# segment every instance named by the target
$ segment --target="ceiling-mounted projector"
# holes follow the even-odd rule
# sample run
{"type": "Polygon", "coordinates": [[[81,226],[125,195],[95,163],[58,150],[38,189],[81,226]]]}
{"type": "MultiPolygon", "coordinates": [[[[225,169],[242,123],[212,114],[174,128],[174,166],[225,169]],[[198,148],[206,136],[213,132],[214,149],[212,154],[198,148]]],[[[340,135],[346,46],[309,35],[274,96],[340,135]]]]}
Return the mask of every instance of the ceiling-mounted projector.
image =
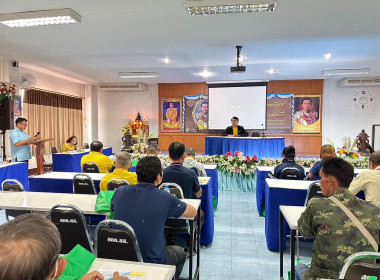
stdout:
{"type": "Polygon", "coordinates": [[[242,46],[236,46],[237,52],[237,61],[236,66],[230,67],[230,72],[233,73],[241,73],[246,71],[246,67],[241,64],[240,61],[240,52],[242,48],[242,46]]]}

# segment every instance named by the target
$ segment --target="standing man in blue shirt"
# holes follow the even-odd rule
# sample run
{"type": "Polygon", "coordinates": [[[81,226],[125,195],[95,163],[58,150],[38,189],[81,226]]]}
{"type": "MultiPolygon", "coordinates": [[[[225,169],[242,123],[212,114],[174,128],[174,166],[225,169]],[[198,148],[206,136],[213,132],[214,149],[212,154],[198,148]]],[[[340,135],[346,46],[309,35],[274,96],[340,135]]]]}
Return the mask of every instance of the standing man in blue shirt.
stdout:
{"type": "Polygon", "coordinates": [[[39,135],[31,137],[23,131],[27,128],[27,119],[20,117],[16,119],[16,128],[11,131],[10,137],[12,160],[16,162],[28,162],[29,159],[31,159],[31,154],[29,145],[34,144],[33,141],[40,139],[39,135]]]}

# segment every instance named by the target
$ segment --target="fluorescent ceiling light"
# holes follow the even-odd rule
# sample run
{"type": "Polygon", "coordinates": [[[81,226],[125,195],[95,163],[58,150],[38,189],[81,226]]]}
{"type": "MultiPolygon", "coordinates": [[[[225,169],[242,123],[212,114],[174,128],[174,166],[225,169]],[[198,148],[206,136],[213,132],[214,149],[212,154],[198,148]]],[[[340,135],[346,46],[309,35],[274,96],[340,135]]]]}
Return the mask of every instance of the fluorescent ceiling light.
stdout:
{"type": "Polygon", "coordinates": [[[162,59],[162,62],[166,63],[164,64],[169,64],[171,61],[168,57],[164,57],[166,58],[162,59]]]}
{"type": "Polygon", "coordinates": [[[362,75],[369,74],[370,72],[370,68],[364,68],[360,69],[342,69],[324,70],[321,73],[321,74],[327,76],[334,76],[353,75],[362,75]]]}
{"type": "Polygon", "coordinates": [[[328,54],[324,54],[325,59],[328,60],[332,57],[332,54],[330,53],[326,53],[328,54]]]}
{"type": "Polygon", "coordinates": [[[213,76],[214,76],[214,73],[210,72],[206,69],[205,70],[197,74],[198,75],[203,77],[206,78],[213,76]]]}
{"type": "Polygon", "coordinates": [[[0,15],[0,22],[8,26],[13,27],[28,27],[46,25],[60,24],[64,24],[81,23],[81,17],[77,13],[67,7],[66,9],[43,10],[39,11],[33,11],[16,13],[4,14],[0,15]]]}
{"type": "Polygon", "coordinates": [[[274,74],[274,72],[275,72],[273,68],[270,69],[266,71],[266,72],[270,74],[274,74]]]}
{"type": "Polygon", "coordinates": [[[277,0],[185,0],[185,5],[189,14],[192,15],[202,15],[225,14],[245,13],[260,12],[273,12],[277,4],[277,0]]]}
{"type": "Polygon", "coordinates": [[[119,72],[119,77],[122,78],[158,78],[159,76],[160,75],[156,72],[119,72]]]}

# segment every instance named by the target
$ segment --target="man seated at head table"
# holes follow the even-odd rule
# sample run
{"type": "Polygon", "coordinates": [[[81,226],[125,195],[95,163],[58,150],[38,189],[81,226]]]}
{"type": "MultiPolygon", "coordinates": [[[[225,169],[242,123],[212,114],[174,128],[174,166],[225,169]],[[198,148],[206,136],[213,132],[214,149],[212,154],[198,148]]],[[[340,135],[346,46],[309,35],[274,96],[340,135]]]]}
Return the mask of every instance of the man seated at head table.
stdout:
{"type": "MultiPolygon", "coordinates": [[[[146,152],[148,156],[153,156],[158,157],[159,152],[159,148],[158,146],[154,144],[150,144],[147,148],[147,150],[146,152]]],[[[163,159],[160,158],[161,164],[163,168],[166,168],[168,166],[168,162],[163,159]]]]}
{"type": "Polygon", "coordinates": [[[379,207],[380,207],[380,151],[376,151],[371,154],[369,158],[369,171],[364,171],[358,174],[353,180],[349,187],[349,191],[355,196],[360,190],[364,190],[365,194],[365,200],[371,202],[379,207]]]}
{"type": "Polygon", "coordinates": [[[113,165],[113,161],[108,157],[103,154],[103,146],[102,142],[98,141],[93,141],[90,146],[90,153],[86,155],[84,155],[81,159],[81,168],[83,168],[83,164],[87,162],[93,162],[97,164],[99,168],[100,173],[107,173],[111,170],[113,165]]]}
{"type": "Polygon", "coordinates": [[[115,178],[128,180],[129,184],[133,185],[137,184],[137,176],[135,172],[129,172],[128,170],[132,165],[132,158],[130,153],[125,152],[121,152],[116,155],[115,162],[115,170],[111,173],[108,174],[103,177],[101,181],[99,186],[101,191],[107,190],[107,185],[109,181],[115,178]]]}
{"type": "Polygon", "coordinates": [[[231,118],[231,122],[232,126],[228,126],[226,129],[222,134],[222,136],[227,136],[242,137],[246,137],[248,136],[248,132],[245,130],[243,126],[238,125],[239,121],[239,118],[235,116],[231,118]]]}
{"type": "MultiPolygon", "coordinates": [[[[67,265],[67,261],[64,257],[58,258],[61,248],[61,240],[59,232],[55,225],[45,217],[39,214],[24,214],[0,226],[0,280],[45,280],[58,279],[64,271],[67,265]]],[[[80,280],[100,280],[104,279],[103,275],[97,271],[93,271],[84,275],[80,280]]],[[[113,276],[113,280],[125,280],[130,278],[119,276],[119,272],[115,272],[113,276]]]]}
{"type": "Polygon", "coordinates": [[[303,237],[315,237],[312,259],[310,268],[304,264],[300,264],[296,266],[296,279],[316,279],[316,277],[330,279],[338,279],[339,272],[343,266],[345,259],[352,254],[363,251],[377,251],[373,246],[378,247],[380,230],[380,209],[372,204],[355,197],[348,189],[349,186],[354,176],[354,170],[351,164],[344,160],[339,158],[329,158],[322,161],[320,175],[321,176],[320,185],[323,195],[328,197],[318,198],[312,198],[298,221],[298,228],[303,237]],[[374,244],[372,245],[355,224],[340,207],[331,198],[336,199],[344,205],[359,221],[374,239],[374,244]]]}
{"type": "Polygon", "coordinates": [[[195,148],[191,147],[187,147],[185,151],[185,155],[186,157],[183,164],[186,167],[191,169],[194,168],[198,171],[198,176],[201,177],[207,177],[207,175],[205,169],[201,163],[196,161],[195,159],[196,151],[195,153],[195,148]]]}
{"type": "Polygon", "coordinates": [[[286,168],[295,168],[299,170],[300,175],[299,179],[302,180],[305,178],[305,171],[303,167],[295,163],[295,148],[292,146],[288,146],[283,149],[282,155],[283,157],[282,163],[278,165],[274,168],[274,173],[269,173],[267,177],[272,178],[274,177],[280,179],[281,177],[281,172],[286,168]]]}
{"type": "Polygon", "coordinates": [[[117,188],[113,197],[111,204],[111,208],[114,213],[114,219],[125,221],[134,229],[139,243],[140,249],[144,262],[153,263],[175,265],[176,267],[175,279],[179,279],[186,257],[186,255],[183,248],[176,246],[165,246],[164,227],[167,218],[172,217],[177,218],[181,216],[187,218],[194,218],[197,212],[194,207],[180,200],[171,194],[163,190],[160,190],[156,187],[162,182],[162,168],[159,158],[152,156],[146,156],[139,160],[136,169],[138,184],[134,186],[124,186],[117,188]]]}

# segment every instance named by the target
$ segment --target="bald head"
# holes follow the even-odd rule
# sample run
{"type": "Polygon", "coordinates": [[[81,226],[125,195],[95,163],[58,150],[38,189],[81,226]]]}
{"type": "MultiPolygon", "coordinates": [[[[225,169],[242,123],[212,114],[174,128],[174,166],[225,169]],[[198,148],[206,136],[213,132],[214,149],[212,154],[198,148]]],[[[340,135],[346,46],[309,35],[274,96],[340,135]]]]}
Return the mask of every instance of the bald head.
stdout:
{"type": "Polygon", "coordinates": [[[372,153],[369,158],[370,163],[374,164],[373,165],[373,169],[374,169],[378,166],[380,166],[380,151],[376,151],[372,153]]]}

